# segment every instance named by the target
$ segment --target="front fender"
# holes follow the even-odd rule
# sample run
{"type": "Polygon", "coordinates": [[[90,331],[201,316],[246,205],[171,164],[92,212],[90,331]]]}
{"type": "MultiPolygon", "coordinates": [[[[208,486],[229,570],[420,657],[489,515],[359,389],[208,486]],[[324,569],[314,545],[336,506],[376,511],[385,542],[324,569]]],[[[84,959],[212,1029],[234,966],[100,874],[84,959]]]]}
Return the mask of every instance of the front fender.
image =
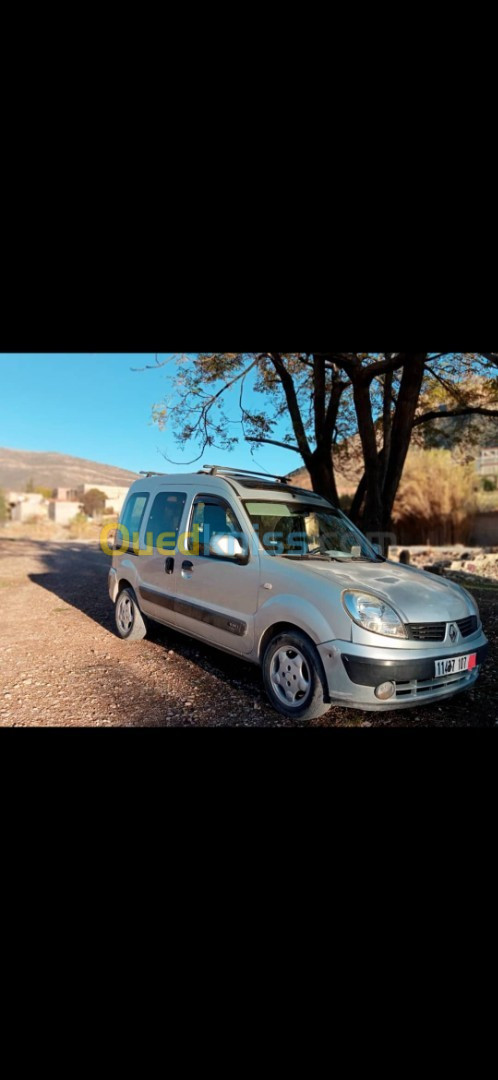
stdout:
{"type": "Polygon", "coordinates": [[[269,598],[260,607],[255,618],[255,636],[258,652],[260,647],[261,639],[270,626],[282,622],[286,622],[305,632],[316,645],[343,635],[346,629],[346,641],[351,635],[351,621],[344,615],[344,623],[341,618],[342,612],[337,614],[336,622],[342,625],[333,626],[331,621],[310,601],[304,598],[289,594],[280,594],[269,598]]]}

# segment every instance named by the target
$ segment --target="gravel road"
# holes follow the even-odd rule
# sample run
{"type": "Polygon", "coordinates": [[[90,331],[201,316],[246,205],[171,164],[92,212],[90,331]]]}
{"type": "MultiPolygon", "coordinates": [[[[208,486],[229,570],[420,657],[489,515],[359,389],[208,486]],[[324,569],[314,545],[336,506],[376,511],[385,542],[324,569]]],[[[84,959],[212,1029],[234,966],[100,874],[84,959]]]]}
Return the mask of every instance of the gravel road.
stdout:
{"type": "MultiPolygon", "coordinates": [[[[158,628],[153,637],[133,644],[121,641],[113,631],[113,609],[107,593],[108,559],[94,543],[26,541],[6,537],[0,539],[0,596],[1,608],[0,669],[0,725],[115,726],[295,726],[270,708],[263,691],[259,669],[169,630],[158,628]]],[[[378,715],[336,707],[311,726],[443,726],[494,726],[498,721],[496,642],[497,637],[498,589],[488,588],[476,592],[492,654],[473,690],[439,706],[430,705],[378,715]]]]}

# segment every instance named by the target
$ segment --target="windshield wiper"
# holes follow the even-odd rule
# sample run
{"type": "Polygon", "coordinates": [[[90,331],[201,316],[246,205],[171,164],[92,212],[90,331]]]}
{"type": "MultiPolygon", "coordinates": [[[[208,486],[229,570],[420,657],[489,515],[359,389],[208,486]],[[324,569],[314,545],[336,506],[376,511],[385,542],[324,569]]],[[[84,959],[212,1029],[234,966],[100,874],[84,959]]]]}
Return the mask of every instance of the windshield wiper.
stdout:
{"type": "Polygon", "coordinates": [[[386,558],[380,555],[376,554],[374,558],[370,558],[366,556],[351,556],[351,561],[366,561],[370,562],[383,561],[387,561],[386,558]]]}

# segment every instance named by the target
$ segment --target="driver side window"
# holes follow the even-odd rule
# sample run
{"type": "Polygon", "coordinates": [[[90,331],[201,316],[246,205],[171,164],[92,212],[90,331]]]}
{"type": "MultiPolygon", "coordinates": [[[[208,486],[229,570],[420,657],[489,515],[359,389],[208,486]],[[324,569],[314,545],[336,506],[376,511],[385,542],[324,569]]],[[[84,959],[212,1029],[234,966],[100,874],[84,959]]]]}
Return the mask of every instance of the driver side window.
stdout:
{"type": "Polygon", "coordinates": [[[188,540],[188,550],[205,557],[216,558],[220,556],[211,555],[209,548],[210,542],[215,536],[228,534],[236,536],[240,543],[244,545],[244,537],[240,526],[231,508],[223,499],[209,495],[200,495],[194,501],[188,540]]]}

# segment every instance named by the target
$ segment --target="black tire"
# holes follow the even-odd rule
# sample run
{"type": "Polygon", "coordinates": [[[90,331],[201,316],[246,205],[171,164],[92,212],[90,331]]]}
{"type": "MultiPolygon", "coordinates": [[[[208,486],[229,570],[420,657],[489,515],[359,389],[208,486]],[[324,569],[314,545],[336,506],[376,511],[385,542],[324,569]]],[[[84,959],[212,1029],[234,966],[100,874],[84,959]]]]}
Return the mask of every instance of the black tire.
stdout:
{"type": "Polygon", "coordinates": [[[307,636],[297,629],[281,633],[272,638],[265,649],[262,666],[263,680],[266,692],[271,703],[276,710],[287,717],[302,720],[315,719],[328,711],[331,707],[324,699],[327,695],[327,689],[320,658],[314,646],[307,636]]]}
{"type": "Polygon", "coordinates": [[[135,594],[131,588],[124,588],[118,595],[115,606],[115,624],[118,635],[124,640],[133,641],[137,641],[142,639],[146,636],[147,628],[143,617],[138,606],[135,594]]]}

